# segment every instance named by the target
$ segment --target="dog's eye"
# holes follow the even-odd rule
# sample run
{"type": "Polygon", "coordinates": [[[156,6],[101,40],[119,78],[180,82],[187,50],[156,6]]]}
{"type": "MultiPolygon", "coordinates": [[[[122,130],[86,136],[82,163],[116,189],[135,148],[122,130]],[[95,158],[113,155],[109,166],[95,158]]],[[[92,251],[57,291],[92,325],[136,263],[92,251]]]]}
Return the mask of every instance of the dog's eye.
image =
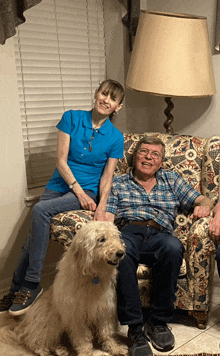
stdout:
{"type": "Polygon", "coordinates": [[[98,239],[99,244],[100,243],[103,243],[107,240],[103,237],[102,237],[98,239]]]}

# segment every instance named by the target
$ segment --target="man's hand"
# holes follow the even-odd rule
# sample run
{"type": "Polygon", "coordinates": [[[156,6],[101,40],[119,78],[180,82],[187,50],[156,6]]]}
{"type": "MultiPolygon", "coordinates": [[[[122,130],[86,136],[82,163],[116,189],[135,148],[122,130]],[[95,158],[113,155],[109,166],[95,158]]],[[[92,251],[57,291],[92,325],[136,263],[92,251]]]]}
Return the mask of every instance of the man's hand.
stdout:
{"type": "Polygon", "coordinates": [[[109,212],[106,212],[106,221],[113,222],[114,224],[115,215],[109,212]]]}

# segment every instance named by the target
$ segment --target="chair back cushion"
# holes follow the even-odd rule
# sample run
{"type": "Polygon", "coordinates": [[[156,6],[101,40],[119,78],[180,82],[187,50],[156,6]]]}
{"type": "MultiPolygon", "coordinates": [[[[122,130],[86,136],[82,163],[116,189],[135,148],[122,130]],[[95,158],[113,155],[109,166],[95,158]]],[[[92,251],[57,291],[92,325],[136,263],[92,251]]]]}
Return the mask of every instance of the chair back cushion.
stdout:
{"type": "Polygon", "coordinates": [[[202,171],[202,194],[208,197],[213,200],[214,204],[218,201],[219,197],[219,178],[220,164],[219,166],[220,158],[220,137],[218,136],[213,136],[209,139],[208,139],[204,149],[204,153],[202,171]]]}

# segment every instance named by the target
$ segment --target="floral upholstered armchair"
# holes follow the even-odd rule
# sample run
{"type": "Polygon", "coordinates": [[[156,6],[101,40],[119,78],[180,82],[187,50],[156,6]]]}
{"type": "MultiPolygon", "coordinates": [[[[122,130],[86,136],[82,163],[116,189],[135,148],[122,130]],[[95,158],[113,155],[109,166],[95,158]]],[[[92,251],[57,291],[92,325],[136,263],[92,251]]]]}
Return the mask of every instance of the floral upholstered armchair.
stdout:
{"type": "MultiPolygon", "coordinates": [[[[115,176],[127,173],[131,168],[133,150],[136,144],[143,135],[154,136],[159,137],[165,143],[166,149],[166,156],[163,164],[163,168],[173,170],[177,172],[190,184],[197,190],[211,199],[216,203],[218,199],[219,187],[220,136],[214,136],[209,139],[191,136],[154,133],[146,133],[144,134],[124,134],[125,143],[124,148],[124,158],[120,159],[115,171],[115,176]]],[[[210,289],[213,276],[215,251],[214,243],[210,239],[208,233],[208,229],[211,217],[203,218],[193,222],[190,218],[190,214],[187,215],[180,211],[175,221],[174,232],[184,245],[185,249],[185,254],[178,282],[178,287],[175,304],[176,308],[188,310],[197,320],[199,328],[205,328],[209,308],[210,298],[210,289]]],[[[51,226],[51,238],[64,245],[65,248],[68,248],[77,230],[81,228],[82,224],[86,223],[93,218],[93,213],[85,210],[71,211],[58,214],[52,219],[51,226]]],[[[149,303],[151,286],[151,271],[146,265],[139,265],[137,273],[141,300],[144,307],[148,307],[149,303]]]]}

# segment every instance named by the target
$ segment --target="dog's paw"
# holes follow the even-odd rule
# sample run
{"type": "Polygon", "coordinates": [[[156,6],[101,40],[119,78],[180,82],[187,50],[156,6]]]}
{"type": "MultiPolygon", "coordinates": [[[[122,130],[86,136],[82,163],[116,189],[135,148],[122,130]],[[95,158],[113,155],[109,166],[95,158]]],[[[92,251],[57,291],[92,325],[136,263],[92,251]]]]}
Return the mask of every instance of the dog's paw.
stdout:
{"type": "Polygon", "coordinates": [[[112,343],[111,345],[107,345],[110,347],[107,348],[110,355],[113,356],[128,356],[129,354],[128,346],[124,344],[120,344],[112,343]]]}
{"type": "Polygon", "coordinates": [[[104,351],[98,350],[94,350],[93,352],[93,356],[112,356],[110,354],[104,351]]]}
{"type": "Polygon", "coordinates": [[[52,350],[46,349],[42,349],[34,350],[35,355],[40,356],[50,356],[54,355],[59,356],[68,356],[69,354],[69,353],[66,348],[66,347],[59,346],[57,347],[56,348],[52,350]]]}
{"type": "Polygon", "coordinates": [[[55,355],[60,356],[68,356],[69,354],[69,353],[66,347],[62,346],[64,347],[61,346],[59,347],[57,347],[54,351],[55,355]]]}
{"type": "Polygon", "coordinates": [[[113,351],[112,356],[128,356],[129,354],[129,350],[127,345],[119,345],[112,350],[113,351]]]}
{"type": "Polygon", "coordinates": [[[38,350],[34,350],[34,354],[38,356],[50,356],[54,354],[48,349],[36,349],[38,350]]]}

